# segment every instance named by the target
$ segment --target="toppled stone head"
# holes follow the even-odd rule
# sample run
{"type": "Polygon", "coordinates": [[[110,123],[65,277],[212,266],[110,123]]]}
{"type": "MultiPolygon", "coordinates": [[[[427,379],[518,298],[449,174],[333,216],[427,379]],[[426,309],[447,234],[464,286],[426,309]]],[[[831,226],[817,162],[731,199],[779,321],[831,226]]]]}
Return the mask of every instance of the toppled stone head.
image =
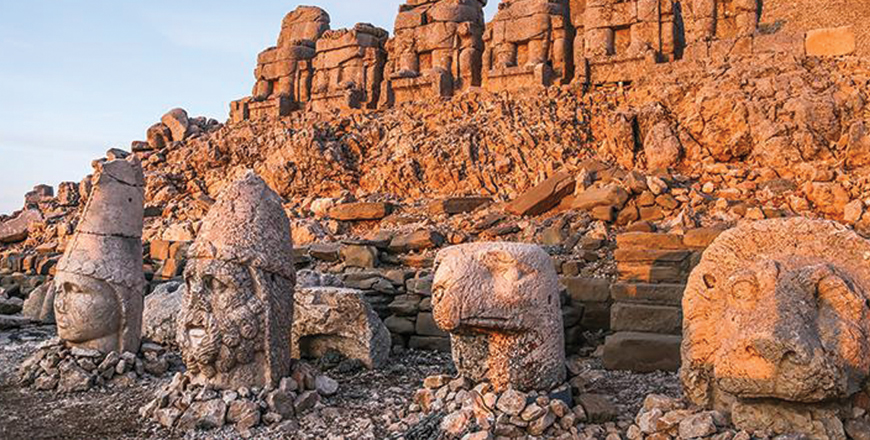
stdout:
{"type": "Polygon", "coordinates": [[[558,278],[549,256],[538,246],[515,243],[474,243],[447,248],[439,252],[436,261],[432,301],[434,319],[440,328],[450,333],[454,360],[461,375],[476,381],[489,380],[498,391],[510,386],[522,390],[547,390],[565,380],[564,349],[558,278]]]}
{"type": "Polygon", "coordinates": [[[290,372],[290,336],[295,278],[289,221],[284,212],[281,199],[254,172],[248,172],[245,176],[231,184],[224,190],[204,220],[198,236],[189,251],[189,261],[184,273],[186,288],[178,321],[178,339],[186,366],[194,382],[210,384],[218,388],[260,387],[277,385],[278,381],[290,372]]]}
{"type": "MultiPolygon", "coordinates": [[[[844,227],[832,222],[793,218],[747,223],[724,233],[706,250],[700,263],[691,274],[684,298],[684,332],[681,375],[688,397],[697,404],[732,412],[748,413],[754,402],[763,399],[811,405],[845,399],[857,393],[866,382],[870,366],[870,243],[844,227]]],[[[741,414],[735,414],[735,421],[741,420],[741,414]]],[[[759,405],[750,411],[758,414],[759,405]]]]}
{"type": "Polygon", "coordinates": [[[139,350],[145,280],[143,270],[141,238],[143,223],[144,178],[140,163],[132,156],[127,159],[99,162],[93,180],[93,189],[76,231],[59,263],[55,280],[56,297],[54,305],[59,337],[69,345],[97,350],[104,353],[129,351],[135,353],[139,350]]]}

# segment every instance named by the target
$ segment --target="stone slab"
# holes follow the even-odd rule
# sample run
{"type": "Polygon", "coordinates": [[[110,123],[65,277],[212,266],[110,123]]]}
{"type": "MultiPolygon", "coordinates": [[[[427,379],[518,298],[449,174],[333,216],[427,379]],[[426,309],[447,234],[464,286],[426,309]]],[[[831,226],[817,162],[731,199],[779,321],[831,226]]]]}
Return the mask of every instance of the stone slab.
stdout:
{"type": "Polygon", "coordinates": [[[605,368],[612,370],[625,370],[643,373],[658,371],[677,371],[680,366],[680,352],[681,336],[633,332],[619,332],[606,338],[605,342],[603,360],[605,368]]]}

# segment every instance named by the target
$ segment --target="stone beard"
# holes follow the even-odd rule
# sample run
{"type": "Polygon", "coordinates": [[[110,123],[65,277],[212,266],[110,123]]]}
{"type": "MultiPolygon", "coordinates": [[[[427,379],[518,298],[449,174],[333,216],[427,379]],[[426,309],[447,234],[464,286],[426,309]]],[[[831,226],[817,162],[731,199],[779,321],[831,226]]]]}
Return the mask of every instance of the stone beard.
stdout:
{"type": "Polygon", "coordinates": [[[185,363],[191,375],[223,388],[233,388],[241,382],[265,387],[271,380],[264,365],[273,348],[269,342],[271,332],[286,332],[286,344],[289,348],[289,332],[292,316],[292,296],[294,281],[251,266],[215,260],[198,260],[190,261],[185,273],[186,291],[183,298],[182,313],[179,320],[179,341],[185,363]],[[268,298],[275,298],[269,311],[268,298]],[[263,319],[268,312],[274,319],[263,319]]]}

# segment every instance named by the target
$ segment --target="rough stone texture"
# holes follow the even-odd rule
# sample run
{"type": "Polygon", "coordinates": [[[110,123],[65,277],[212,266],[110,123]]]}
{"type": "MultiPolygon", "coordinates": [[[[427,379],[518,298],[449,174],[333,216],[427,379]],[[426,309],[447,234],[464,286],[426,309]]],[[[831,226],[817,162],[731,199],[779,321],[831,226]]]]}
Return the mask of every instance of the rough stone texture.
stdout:
{"type": "Polygon", "coordinates": [[[485,0],[411,0],[400,6],[395,22],[394,37],[386,44],[389,55],[385,70],[385,79],[380,99],[381,106],[390,106],[400,103],[436,97],[449,97],[458,91],[481,85],[481,64],[484,47],[483,34],[485,27],[483,8],[485,0]]]}
{"type": "Polygon", "coordinates": [[[388,32],[380,28],[362,22],[353,28],[334,31],[326,31],[316,43],[316,55],[313,61],[314,75],[312,83],[310,108],[314,111],[361,109],[376,109],[379,99],[384,67],[387,57],[384,45],[388,37],[388,32]]]}
{"type": "Polygon", "coordinates": [[[680,336],[649,333],[627,332],[619,332],[606,338],[605,343],[603,360],[605,367],[609,370],[626,370],[645,373],[659,370],[668,371],[677,371],[680,366],[679,357],[681,340],[680,336]]]}
{"type": "Polygon", "coordinates": [[[292,110],[300,108],[311,99],[311,90],[314,73],[313,61],[316,54],[316,41],[329,29],[330,17],[323,9],[310,6],[301,6],[284,16],[277,46],[268,48],[258,55],[258,63],[254,73],[256,81],[251,96],[231,103],[230,119],[235,122],[247,120],[272,119],[288,115],[292,110]]]}
{"type": "Polygon", "coordinates": [[[555,84],[565,84],[571,81],[573,70],[573,46],[574,34],[569,15],[568,0],[504,0],[499,5],[499,10],[491,21],[487,25],[484,37],[486,48],[483,55],[483,84],[486,89],[492,91],[513,90],[537,86],[549,86],[555,84]]]}
{"type": "Polygon", "coordinates": [[[538,215],[546,212],[556,206],[566,197],[574,192],[576,183],[574,177],[567,173],[559,172],[528,191],[517,198],[504,208],[507,212],[522,216],[529,215],[538,215]]]}
{"type": "Polygon", "coordinates": [[[295,280],[290,225],[279,197],[253,172],[249,172],[225,188],[203,221],[199,234],[188,252],[189,260],[184,273],[186,288],[178,321],[178,340],[188,372],[195,382],[207,383],[217,388],[227,388],[275,386],[290,370],[290,333],[293,316],[293,295],[295,280]]]}
{"type": "Polygon", "coordinates": [[[0,243],[11,243],[23,241],[27,238],[29,232],[29,228],[32,223],[43,221],[43,217],[40,211],[36,209],[29,209],[19,213],[10,219],[0,222],[0,243]]]}
{"type": "Polygon", "coordinates": [[[153,292],[145,297],[142,327],[142,337],[146,339],[168,347],[173,347],[177,345],[177,316],[180,310],[185,287],[184,282],[170,281],[159,285],[153,292]]]}
{"type": "Polygon", "coordinates": [[[189,131],[190,125],[188,114],[184,109],[177,108],[168,112],[161,118],[161,122],[169,129],[172,141],[183,141],[187,136],[189,131]]]}
{"type": "Polygon", "coordinates": [[[854,53],[856,49],[856,37],[853,29],[850,25],[845,27],[812,30],[806,33],[806,55],[813,56],[832,57],[849,55],[854,53]]]}
{"type": "Polygon", "coordinates": [[[318,358],[324,355],[327,351],[336,350],[348,358],[361,360],[368,368],[379,368],[388,360],[390,347],[390,334],[384,324],[365,300],[361,291],[351,289],[332,287],[313,287],[301,289],[295,293],[293,329],[291,343],[291,351],[293,358],[313,357],[318,358]]]}
{"type": "Polygon", "coordinates": [[[378,220],[384,218],[392,212],[392,207],[389,203],[373,202],[359,202],[355,203],[348,203],[335,206],[328,211],[328,215],[331,219],[346,221],[373,220],[378,220]]]}
{"type": "Polygon", "coordinates": [[[96,163],[96,172],[93,178],[93,187],[76,231],[58,265],[54,282],[57,290],[54,307],[59,337],[74,347],[94,349],[103,353],[128,351],[135,353],[139,350],[145,281],[143,267],[141,238],[143,225],[144,176],[140,162],[133,156],[123,159],[96,163]]]}
{"type": "Polygon", "coordinates": [[[822,403],[849,398],[862,388],[870,372],[870,326],[868,300],[870,277],[867,261],[870,256],[870,243],[837,223],[793,217],[786,220],[769,220],[743,224],[722,234],[706,251],[700,263],[691,274],[683,302],[684,317],[683,366],[681,377],[688,397],[696,404],[734,412],[737,426],[743,429],[772,429],[777,433],[786,433],[785,426],[811,436],[818,432],[790,423],[768,426],[768,420],[777,418],[779,413],[803,413],[814,419],[821,419],[827,434],[837,437],[829,427],[834,422],[822,403]],[[765,404],[749,399],[765,397],[765,404]]]}
{"type": "Polygon", "coordinates": [[[34,321],[47,324],[51,324],[55,322],[54,305],[57,289],[53,283],[45,283],[30,293],[24,302],[22,312],[24,316],[34,321]]]}
{"type": "Polygon", "coordinates": [[[437,255],[432,297],[433,314],[437,325],[450,333],[454,360],[460,375],[476,381],[489,380],[497,391],[510,387],[522,390],[548,390],[565,379],[563,330],[559,296],[559,282],[548,255],[540,248],[533,245],[506,243],[476,243],[446,248],[437,255]]]}

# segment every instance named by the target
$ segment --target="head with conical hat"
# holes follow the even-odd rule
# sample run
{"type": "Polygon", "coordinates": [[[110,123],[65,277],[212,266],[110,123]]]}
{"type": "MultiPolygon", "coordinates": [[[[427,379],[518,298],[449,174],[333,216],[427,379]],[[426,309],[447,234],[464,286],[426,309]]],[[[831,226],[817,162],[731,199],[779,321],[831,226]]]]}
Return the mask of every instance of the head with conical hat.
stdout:
{"type": "Polygon", "coordinates": [[[186,290],[178,323],[179,339],[185,363],[194,380],[221,388],[258,387],[273,385],[289,373],[290,363],[289,347],[295,277],[289,221],[283,209],[281,198],[254,173],[249,170],[244,176],[224,189],[204,220],[198,236],[188,252],[189,260],[185,270],[186,290]]]}
{"type": "Polygon", "coordinates": [[[58,335],[70,345],[102,351],[135,352],[139,349],[145,280],[143,271],[141,238],[143,221],[144,181],[141,165],[136,158],[130,158],[97,163],[93,183],[93,188],[75,233],[58,265],[55,283],[58,293],[55,302],[55,310],[58,327],[58,335]]]}

